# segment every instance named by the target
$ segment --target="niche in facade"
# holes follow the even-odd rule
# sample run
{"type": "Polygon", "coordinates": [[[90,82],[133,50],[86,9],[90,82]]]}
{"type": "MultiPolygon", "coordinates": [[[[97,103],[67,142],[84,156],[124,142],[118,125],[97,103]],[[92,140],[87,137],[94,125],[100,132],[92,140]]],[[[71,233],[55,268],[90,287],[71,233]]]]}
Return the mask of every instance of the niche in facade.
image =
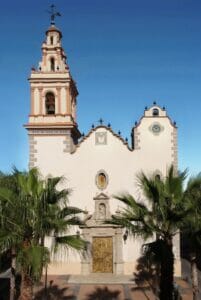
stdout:
{"type": "Polygon", "coordinates": [[[108,176],[105,171],[101,170],[97,173],[96,178],[96,183],[97,187],[101,190],[103,190],[107,187],[108,183],[108,176]]]}

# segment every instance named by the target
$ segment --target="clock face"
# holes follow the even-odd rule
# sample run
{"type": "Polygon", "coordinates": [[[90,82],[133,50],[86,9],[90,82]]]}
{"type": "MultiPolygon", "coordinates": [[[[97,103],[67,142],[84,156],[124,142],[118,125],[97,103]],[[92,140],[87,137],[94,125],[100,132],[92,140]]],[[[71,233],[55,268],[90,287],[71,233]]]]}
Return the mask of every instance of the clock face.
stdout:
{"type": "Polygon", "coordinates": [[[161,130],[161,128],[159,124],[154,124],[152,127],[152,131],[155,133],[159,133],[161,130]]]}
{"type": "Polygon", "coordinates": [[[149,130],[155,135],[159,135],[164,129],[164,128],[160,123],[156,122],[152,123],[149,127],[149,130]]]}

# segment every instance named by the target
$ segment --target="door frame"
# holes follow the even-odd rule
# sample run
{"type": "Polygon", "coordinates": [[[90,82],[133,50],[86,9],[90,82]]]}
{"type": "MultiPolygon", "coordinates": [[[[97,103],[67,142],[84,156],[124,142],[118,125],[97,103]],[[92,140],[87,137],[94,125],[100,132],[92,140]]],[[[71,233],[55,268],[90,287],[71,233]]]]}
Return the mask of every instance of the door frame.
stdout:
{"type": "Polygon", "coordinates": [[[93,270],[93,264],[92,249],[93,237],[111,237],[113,242],[113,273],[114,275],[123,274],[123,230],[122,228],[104,224],[105,225],[93,226],[82,226],[82,233],[83,239],[84,239],[89,242],[89,249],[87,254],[82,256],[81,265],[81,274],[85,275],[90,274],[107,274],[105,273],[94,273],[93,270]]]}

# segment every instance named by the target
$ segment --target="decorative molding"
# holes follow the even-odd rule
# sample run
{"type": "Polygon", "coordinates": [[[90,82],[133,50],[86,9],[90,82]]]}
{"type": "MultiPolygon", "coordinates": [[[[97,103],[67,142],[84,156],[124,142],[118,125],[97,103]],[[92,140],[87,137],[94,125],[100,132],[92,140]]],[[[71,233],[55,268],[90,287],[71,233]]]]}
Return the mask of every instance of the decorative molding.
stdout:
{"type": "Polygon", "coordinates": [[[140,150],[140,133],[137,127],[135,127],[134,130],[134,150],[140,150]]]}
{"type": "Polygon", "coordinates": [[[29,169],[33,168],[33,166],[34,168],[37,161],[36,155],[37,151],[36,147],[37,143],[37,142],[34,138],[34,136],[29,136],[29,169]]]}
{"type": "Polygon", "coordinates": [[[95,145],[107,145],[107,132],[103,131],[105,132],[96,132],[95,135],[95,145]]]}
{"type": "Polygon", "coordinates": [[[29,135],[56,135],[61,134],[59,135],[64,135],[68,134],[69,131],[66,129],[29,129],[29,135]]]}
{"type": "Polygon", "coordinates": [[[71,116],[71,114],[67,114],[57,113],[53,114],[55,115],[50,114],[52,115],[44,114],[30,114],[29,117],[48,117],[57,116],[61,116],[66,117],[67,116],[71,116]]]}
{"type": "Polygon", "coordinates": [[[129,151],[133,152],[134,149],[130,148],[127,141],[126,141],[119,135],[115,133],[114,132],[111,128],[104,125],[100,125],[96,127],[91,129],[88,133],[88,134],[84,136],[80,142],[76,145],[74,153],[78,148],[79,148],[82,143],[86,140],[95,132],[96,132],[97,129],[101,128],[105,129],[110,132],[113,136],[117,138],[126,146],[129,151]]]}
{"type": "Polygon", "coordinates": [[[171,138],[172,145],[172,149],[171,147],[172,153],[173,165],[176,172],[177,172],[178,168],[178,151],[177,136],[177,128],[174,127],[172,133],[171,132],[172,140],[171,138]]]}
{"type": "MultiPolygon", "coordinates": [[[[44,122],[33,122],[35,123],[30,123],[23,125],[28,128],[33,127],[43,127],[41,128],[46,127],[65,127],[70,126],[70,128],[77,127],[77,124],[73,122],[54,122],[50,123],[44,122]]],[[[54,115],[50,115],[54,117],[56,116],[54,115]]],[[[47,114],[46,116],[48,116],[47,114]]]]}

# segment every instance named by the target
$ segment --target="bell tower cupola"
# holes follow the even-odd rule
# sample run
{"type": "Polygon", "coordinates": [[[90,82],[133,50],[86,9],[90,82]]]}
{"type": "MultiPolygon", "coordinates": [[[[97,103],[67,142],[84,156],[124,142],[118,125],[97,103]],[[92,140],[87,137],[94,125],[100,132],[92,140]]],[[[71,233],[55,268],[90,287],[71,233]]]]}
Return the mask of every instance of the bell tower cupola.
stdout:
{"type": "Polygon", "coordinates": [[[46,33],[45,41],[42,44],[42,58],[38,65],[38,69],[32,68],[30,77],[29,79],[31,91],[31,97],[29,120],[25,127],[28,131],[29,135],[39,134],[52,135],[57,134],[70,135],[72,139],[72,144],[76,144],[80,135],[76,121],[76,111],[78,91],[75,83],[71,75],[67,62],[67,58],[61,43],[62,37],[62,33],[55,25],[55,16],[60,16],[60,14],[53,11],[54,7],[52,7],[51,18],[51,24],[46,33]]]}

